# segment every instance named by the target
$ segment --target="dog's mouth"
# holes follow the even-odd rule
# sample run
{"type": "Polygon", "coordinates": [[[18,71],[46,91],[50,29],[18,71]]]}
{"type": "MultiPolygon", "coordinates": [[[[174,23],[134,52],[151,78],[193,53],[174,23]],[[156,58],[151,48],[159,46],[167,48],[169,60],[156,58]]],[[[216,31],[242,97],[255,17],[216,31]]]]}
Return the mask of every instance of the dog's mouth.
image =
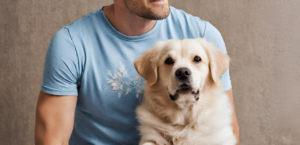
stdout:
{"type": "Polygon", "coordinates": [[[185,83],[184,83],[179,86],[179,90],[191,90],[192,88],[189,84],[185,83]]]}
{"type": "Polygon", "coordinates": [[[199,96],[200,90],[198,89],[199,90],[195,90],[188,84],[184,83],[180,85],[174,94],[172,94],[168,91],[170,99],[173,101],[176,101],[178,98],[180,94],[192,94],[194,97],[195,101],[198,101],[199,99],[200,94],[199,96]]]}

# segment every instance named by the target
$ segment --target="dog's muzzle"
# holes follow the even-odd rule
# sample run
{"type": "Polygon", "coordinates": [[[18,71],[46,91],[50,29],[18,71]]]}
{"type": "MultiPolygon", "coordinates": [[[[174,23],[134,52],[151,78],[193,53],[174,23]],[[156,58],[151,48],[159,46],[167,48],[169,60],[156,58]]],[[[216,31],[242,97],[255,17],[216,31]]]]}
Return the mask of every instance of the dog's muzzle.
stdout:
{"type": "Polygon", "coordinates": [[[189,78],[191,74],[191,71],[187,68],[180,68],[176,70],[175,75],[178,79],[183,81],[184,80],[185,80],[189,78]]]}

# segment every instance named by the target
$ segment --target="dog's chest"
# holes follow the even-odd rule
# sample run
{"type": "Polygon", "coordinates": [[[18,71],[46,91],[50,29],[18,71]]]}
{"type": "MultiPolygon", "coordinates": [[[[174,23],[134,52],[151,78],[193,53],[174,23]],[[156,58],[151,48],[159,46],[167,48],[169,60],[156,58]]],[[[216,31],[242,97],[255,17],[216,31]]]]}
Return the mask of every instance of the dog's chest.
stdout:
{"type": "Polygon", "coordinates": [[[182,109],[182,110],[175,112],[169,116],[168,117],[171,124],[176,125],[184,125],[182,126],[189,124],[191,121],[191,115],[192,113],[190,109],[182,109]]]}

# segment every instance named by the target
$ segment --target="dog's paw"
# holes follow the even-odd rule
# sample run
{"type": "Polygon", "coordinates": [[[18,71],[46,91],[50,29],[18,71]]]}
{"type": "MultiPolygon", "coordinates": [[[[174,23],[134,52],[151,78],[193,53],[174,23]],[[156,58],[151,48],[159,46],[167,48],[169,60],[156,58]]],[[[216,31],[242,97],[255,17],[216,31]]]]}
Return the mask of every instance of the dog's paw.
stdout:
{"type": "Polygon", "coordinates": [[[171,145],[171,144],[157,143],[150,142],[146,142],[140,145],[171,145]]]}
{"type": "Polygon", "coordinates": [[[151,142],[147,142],[145,143],[141,144],[143,145],[157,145],[155,143],[151,142]]]}

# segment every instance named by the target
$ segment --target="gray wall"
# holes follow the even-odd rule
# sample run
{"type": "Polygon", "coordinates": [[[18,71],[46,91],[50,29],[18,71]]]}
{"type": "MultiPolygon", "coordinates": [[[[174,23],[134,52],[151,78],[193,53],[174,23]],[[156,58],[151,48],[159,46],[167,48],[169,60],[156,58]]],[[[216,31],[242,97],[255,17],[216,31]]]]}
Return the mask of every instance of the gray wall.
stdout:
{"type": "MultiPolygon", "coordinates": [[[[171,0],[171,5],[184,10],[205,20],[209,21],[219,29],[223,36],[232,60],[230,70],[234,93],[234,97],[240,129],[241,145],[293,145],[300,144],[300,84],[300,48],[300,0],[294,0],[285,1],[281,0],[205,0],[171,0]]],[[[62,0],[53,0],[49,1],[41,0],[0,0],[0,109],[0,144],[7,145],[23,144],[27,145],[34,144],[34,127],[35,107],[41,82],[44,58],[50,39],[60,27],[74,21],[89,12],[98,9],[103,5],[111,4],[112,0],[62,0]]]]}

